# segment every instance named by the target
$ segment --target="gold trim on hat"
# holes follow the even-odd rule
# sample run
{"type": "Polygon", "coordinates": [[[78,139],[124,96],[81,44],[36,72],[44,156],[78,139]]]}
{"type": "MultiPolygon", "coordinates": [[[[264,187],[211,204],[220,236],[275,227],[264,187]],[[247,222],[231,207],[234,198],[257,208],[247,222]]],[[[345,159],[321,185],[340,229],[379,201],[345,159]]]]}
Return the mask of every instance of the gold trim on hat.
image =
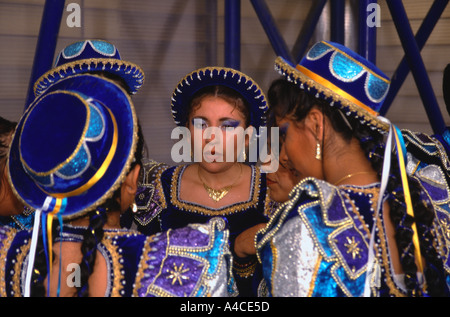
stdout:
{"type": "Polygon", "coordinates": [[[306,74],[295,68],[289,64],[281,57],[277,57],[275,64],[279,72],[286,76],[292,77],[296,81],[298,80],[305,85],[318,91],[335,102],[339,102],[344,107],[348,107],[351,112],[355,112],[357,116],[363,118],[372,125],[384,131],[389,131],[390,127],[388,123],[382,120],[374,110],[369,111],[367,110],[368,106],[362,103],[356,103],[355,98],[349,99],[348,94],[344,95],[334,89],[333,85],[325,85],[325,81],[317,81],[306,74]],[[364,108],[360,105],[364,105],[364,108]]]}
{"type": "MultiPolygon", "coordinates": [[[[198,69],[190,73],[181,79],[176,86],[172,94],[172,100],[171,104],[172,114],[173,119],[176,125],[180,125],[180,122],[176,121],[175,114],[178,112],[175,108],[174,102],[176,102],[177,93],[183,94],[182,89],[185,85],[189,86],[194,77],[202,81],[208,82],[208,77],[205,75],[207,71],[210,71],[210,78],[218,78],[221,71],[225,72],[224,79],[228,77],[232,78],[236,75],[240,76],[236,81],[237,84],[240,84],[242,80],[245,80],[245,83],[249,82],[252,84],[246,90],[250,90],[255,87],[255,94],[254,99],[259,101],[262,97],[265,102],[266,112],[269,107],[266,96],[261,88],[255,80],[249,76],[242,72],[232,68],[224,67],[210,67],[212,66],[198,69]],[[217,70],[217,75],[213,75],[213,71],[217,70]],[[229,77],[227,74],[229,71],[231,74],[229,77]],[[257,96],[256,92],[260,91],[257,96]],[[199,74],[204,73],[201,75],[199,74]]],[[[185,104],[181,106],[186,109],[189,104],[185,104]]],[[[242,94],[237,87],[233,89],[242,94]]],[[[260,117],[261,121],[264,121],[263,117],[260,117]]],[[[264,110],[264,108],[259,107],[259,109],[264,110]]],[[[203,85],[204,88],[209,85],[203,85]]]]}
{"type": "Polygon", "coordinates": [[[73,196],[76,196],[81,194],[96,184],[103,176],[106,172],[109,167],[112,160],[116,152],[118,140],[118,132],[117,123],[115,118],[110,109],[107,108],[111,116],[112,121],[114,130],[113,133],[113,138],[111,146],[107,156],[100,167],[92,177],[83,185],[76,189],[69,192],[63,193],[48,193],[37,184],[37,185],[42,191],[46,193],[50,196],[57,198],[65,198],[73,196]]]}
{"type": "Polygon", "coordinates": [[[135,74],[142,74],[142,78],[138,80],[141,86],[129,87],[132,90],[138,90],[143,84],[145,80],[145,74],[141,67],[136,64],[118,59],[110,58],[89,58],[66,63],[52,69],[45,73],[35,81],[33,88],[34,93],[36,97],[40,95],[54,83],[51,78],[51,77],[55,78],[55,75],[58,74],[60,78],[55,81],[63,80],[67,76],[71,76],[79,74],[83,74],[75,71],[76,66],[79,66],[80,71],[85,64],[88,68],[85,72],[96,71],[119,71],[123,65],[125,69],[130,66],[130,71],[126,72],[127,75],[131,74],[134,68],[133,77],[137,78],[141,77],[135,74]],[[94,69],[90,70],[91,64],[94,64],[94,69]],[[98,69],[99,64],[103,65],[102,69],[98,69]],[[112,65],[107,68],[105,66],[109,64],[112,65]],[[113,68],[118,65],[117,69],[113,68]]]}
{"type": "Polygon", "coordinates": [[[37,176],[47,176],[52,174],[56,172],[63,167],[68,163],[73,160],[79,151],[83,144],[85,140],[85,136],[87,132],[89,127],[90,117],[90,109],[88,103],[81,97],[78,94],[68,91],[57,90],[46,95],[33,105],[33,108],[27,115],[22,126],[20,138],[19,143],[19,150],[21,163],[30,171],[37,176]],[[73,96],[80,100],[86,108],[86,122],[77,145],[71,155],[67,159],[60,163],[55,167],[48,171],[42,172],[38,172],[32,169],[25,161],[22,156],[21,149],[22,143],[23,130],[29,117],[35,106],[45,98],[54,94],[65,94],[73,96]]]}

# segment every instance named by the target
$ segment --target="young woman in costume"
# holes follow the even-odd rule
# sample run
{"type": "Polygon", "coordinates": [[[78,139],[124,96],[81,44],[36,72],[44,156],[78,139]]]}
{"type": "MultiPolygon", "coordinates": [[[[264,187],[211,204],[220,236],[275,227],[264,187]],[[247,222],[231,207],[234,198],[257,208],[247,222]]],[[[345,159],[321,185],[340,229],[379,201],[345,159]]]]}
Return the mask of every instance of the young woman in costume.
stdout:
{"type": "Polygon", "coordinates": [[[179,228],[191,223],[204,223],[217,216],[225,218],[228,224],[231,247],[234,257],[233,270],[240,296],[255,296],[262,294],[260,266],[255,255],[248,255],[240,241],[253,240],[256,231],[267,223],[273,206],[267,189],[265,174],[254,164],[248,164],[251,154],[248,149],[252,134],[248,134],[240,140],[233,132],[254,128],[252,133],[259,133],[260,127],[264,126],[267,107],[265,97],[258,85],[248,76],[234,69],[217,67],[209,67],[199,69],[189,74],[179,82],[172,96],[172,111],[175,123],[185,131],[185,140],[189,140],[187,158],[194,163],[180,165],[158,171],[156,187],[153,197],[157,197],[160,207],[145,213],[146,223],[140,220],[139,230],[150,234],[172,228],[179,228]],[[208,135],[208,129],[215,132],[208,135]],[[249,157],[244,161],[245,156],[249,157]]]}
{"type": "Polygon", "coordinates": [[[389,79],[375,66],[342,45],[330,42],[320,42],[314,45],[298,65],[292,65],[281,57],[276,60],[276,68],[285,78],[275,81],[268,92],[268,100],[283,140],[280,162],[295,170],[301,180],[291,194],[291,199],[277,211],[268,226],[258,233],[256,241],[257,253],[264,266],[263,272],[271,296],[448,296],[448,247],[438,212],[448,215],[448,186],[443,188],[431,179],[410,169],[402,133],[386,119],[377,115],[389,87],[389,79]],[[442,194],[440,202],[435,199],[437,191],[442,194]]]}

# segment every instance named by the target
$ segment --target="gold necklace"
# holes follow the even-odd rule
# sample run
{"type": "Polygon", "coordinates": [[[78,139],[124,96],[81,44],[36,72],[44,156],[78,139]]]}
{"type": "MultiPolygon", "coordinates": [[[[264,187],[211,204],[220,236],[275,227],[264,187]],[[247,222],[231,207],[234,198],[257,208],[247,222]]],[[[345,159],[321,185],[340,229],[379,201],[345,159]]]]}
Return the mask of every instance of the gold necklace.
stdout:
{"type": "Polygon", "coordinates": [[[366,171],[364,172],[359,172],[351,174],[349,174],[343,177],[338,181],[333,184],[336,186],[343,181],[347,179],[357,175],[368,174],[377,173],[373,171],[366,171]]]}
{"type": "Polygon", "coordinates": [[[243,165],[239,164],[240,168],[240,172],[239,176],[236,181],[232,184],[224,187],[220,189],[214,189],[205,183],[200,175],[199,168],[198,169],[198,174],[199,178],[208,194],[208,196],[216,202],[220,201],[220,200],[226,196],[233,187],[239,180],[242,174],[242,166],[243,165]]]}

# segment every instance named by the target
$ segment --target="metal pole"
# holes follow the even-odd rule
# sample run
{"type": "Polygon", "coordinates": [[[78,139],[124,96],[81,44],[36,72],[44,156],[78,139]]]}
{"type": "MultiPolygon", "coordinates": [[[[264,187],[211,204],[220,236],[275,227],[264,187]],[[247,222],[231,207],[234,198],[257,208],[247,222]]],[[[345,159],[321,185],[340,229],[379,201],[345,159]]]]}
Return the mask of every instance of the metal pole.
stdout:
{"type": "Polygon", "coordinates": [[[331,35],[331,41],[339,43],[345,46],[345,0],[330,0],[331,14],[331,21],[330,25],[331,29],[330,31],[331,35]]]}
{"type": "Polygon", "coordinates": [[[295,58],[295,62],[298,63],[300,62],[307,50],[309,42],[310,42],[316,28],[318,22],[325,6],[328,0],[321,0],[319,1],[313,1],[308,16],[303,25],[299,35],[296,41],[292,50],[292,54],[295,58]]]}
{"type": "Polygon", "coordinates": [[[241,25],[240,20],[241,16],[241,12],[240,8],[241,4],[240,0],[225,0],[225,66],[236,69],[236,70],[240,70],[240,56],[241,34],[241,25]]]}
{"type": "Polygon", "coordinates": [[[250,0],[260,21],[277,56],[281,56],[292,63],[296,63],[290,52],[282,36],[279,31],[273,18],[267,5],[264,0],[250,0]]]}
{"type": "Polygon", "coordinates": [[[206,21],[207,28],[206,33],[206,38],[209,40],[206,46],[207,50],[206,56],[208,65],[217,65],[217,22],[218,18],[217,11],[218,3],[217,5],[217,0],[208,0],[204,2],[207,8],[206,12],[210,13],[207,18],[206,21]]]}
{"type": "Polygon", "coordinates": [[[25,106],[25,111],[28,106],[34,99],[33,87],[36,80],[47,71],[52,68],[58,36],[60,26],[65,5],[65,0],[46,0],[43,12],[39,34],[33,64],[25,106]]]}
{"type": "MultiPolygon", "coordinates": [[[[422,23],[419,29],[416,34],[415,39],[420,50],[422,49],[440,18],[443,12],[448,4],[449,0],[435,0],[433,4],[422,23]]],[[[391,83],[388,95],[387,96],[379,113],[384,116],[387,112],[410,71],[406,57],[403,57],[398,67],[394,73],[391,83]]]]}
{"type": "Polygon", "coordinates": [[[403,4],[400,0],[391,0],[387,2],[395,25],[404,50],[406,55],[407,60],[413,75],[423,103],[434,133],[441,134],[445,131],[446,127],[438,104],[427,73],[425,66],[421,57],[419,48],[415,39],[405,10],[403,4]]]}
{"type": "Polygon", "coordinates": [[[376,44],[377,34],[376,27],[367,25],[368,12],[367,9],[369,5],[373,3],[377,4],[377,0],[359,0],[359,33],[358,50],[359,54],[374,64],[376,64],[376,44]]]}

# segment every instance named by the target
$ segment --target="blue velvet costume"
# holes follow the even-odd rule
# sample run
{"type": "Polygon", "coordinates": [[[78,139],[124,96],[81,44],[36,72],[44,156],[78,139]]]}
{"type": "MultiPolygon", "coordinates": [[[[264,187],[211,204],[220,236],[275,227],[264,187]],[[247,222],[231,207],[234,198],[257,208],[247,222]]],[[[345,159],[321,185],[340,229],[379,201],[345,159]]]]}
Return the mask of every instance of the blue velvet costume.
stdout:
{"type": "MultiPolygon", "coordinates": [[[[270,199],[265,179],[265,174],[261,173],[259,168],[252,166],[252,187],[249,200],[221,208],[217,210],[179,199],[179,186],[181,177],[187,165],[176,166],[172,167],[162,166],[147,168],[143,165],[145,170],[152,170],[151,175],[145,174],[144,183],[140,185],[140,189],[136,201],[139,211],[133,215],[134,223],[139,231],[149,235],[172,228],[179,228],[191,223],[204,223],[217,216],[225,218],[230,232],[230,249],[233,250],[234,240],[240,233],[249,228],[260,223],[267,223],[275,206],[274,202],[270,199]],[[148,182],[153,179],[153,183],[148,182]]],[[[255,256],[244,258],[238,258],[234,255],[233,272],[240,296],[263,296],[265,291],[264,284],[261,284],[261,267],[255,256]]]]}
{"type": "MultiPolygon", "coordinates": [[[[291,193],[291,200],[279,208],[273,217],[268,227],[257,235],[257,251],[263,266],[263,272],[270,296],[321,296],[331,297],[342,296],[364,296],[365,284],[370,286],[371,296],[407,296],[400,276],[393,274],[382,212],[374,219],[379,193],[379,183],[365,186],[334,186],[320,180],[309,178],[299,183],[291,193]],[[376,263],[368,284],[366,282],[370,234],[374,225],[376,225],[375,237],[376,263]]],[[[419,180],[434,208],[435,216],[433,227],[434,244],[443,261],[445,271],[450,273],[450,244],[449,235],[450,213],[450,189],[447,182],[449,162],[442,145],[426,135],[403,131],[407,148],[415,153],[408,152],[407,173],[419,180]],[[415,155],[420,156],[421,161],[415,155]],[[436,164],[432,164],[432,158],[436,164]]],[[[447,277],[447,286],[450,282],[447,277]]]]}
{"type": "Polygon", "coordinates": [[[8,216],[0,216],[0,226],[7,226],[18,229],[19,230],[27,230],[32,228],[34,220],[34,211],[28,208],[25,208],[24,212],[18,215],[8,216]]]}
{"type": "MultiPolygon", "coordinates": [[[[176,230],[172,230],[152,236],[147,236],[128,230],[105,230],[104,238],[96,247],[107,262],[107,284],[106,297],[125,297],[136,296],[140,297],[229,296],[235,293],[234,281],[231,277],[231,257],[228,247],[228,231],[224,230],[226,225],[223,220],[217,219],[206,225],[194,225],[176,230]]],[[[0,279],[0,296],[22,296],[25,283],[25,271],[31,239],[31,232],[26,230],[19,231],[8,227],[0,227],[0,265],[5,268],[0,279]]],[[[84,232],[87,228],[64,225],[62,235],[58,232],[54,242],[82,242],[84,232]]]]}

